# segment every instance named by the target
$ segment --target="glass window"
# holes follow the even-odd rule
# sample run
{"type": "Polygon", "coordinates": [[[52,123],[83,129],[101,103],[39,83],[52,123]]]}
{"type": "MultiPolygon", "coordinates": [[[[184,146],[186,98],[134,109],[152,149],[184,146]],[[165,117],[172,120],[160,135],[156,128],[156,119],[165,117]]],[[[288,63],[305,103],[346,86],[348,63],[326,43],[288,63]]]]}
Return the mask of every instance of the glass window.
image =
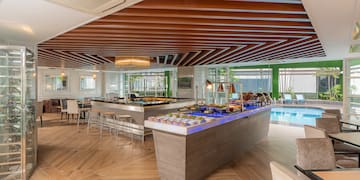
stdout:
{"type": "Polygon", "coordinates": [[[65,75],[45,75],[45,89],[48,91],[61,91],[66,90],[67,86],[67,76],[65,75]]]}
{"type": "Polygon", "coordinates": [[[339,78],[340,72],[340,68],[330,67],[324,68],[283,68],[279,69],[279,91],[282,93],[300,93],[304,94],[307,99],[319,99],[317,98],[328,100],[342,100],[341,86],[339,85],[340,81],[339,78]]]}
{"type": "MultiPolygon", "coordinates": [[[[232,69],[230,73],[230,78],[232,82],[240,82],[243,86],[243,92],[247,92],[251,91],[252,92],[271,92],[272,90],[272,70],[270,69],[232,69]]],[[[239,89],[240,84],[235,84],[235,89],[239,89]]]]}
{"type": "Polygon", "coordinates": [[[167,80],[164,72],[144,72],[140,73],[136,73],[128,74],[129,84],[129,88],[130,92],[128,93],[138,93],[139,96],[165,96],[168,87],[167,86],[167,80]]]}
{"type": "Polygon", "coordinates": [[[119,73],[108,72],[105,74],[106,78],[106,93],[118,93],[119,91],[119,73]]]}
{"type": "Polygon", "coordinates": [[[80,90],[94,90],[96,87],[96,80],[92,77],[94,76],[80,76],[80,90]]]}

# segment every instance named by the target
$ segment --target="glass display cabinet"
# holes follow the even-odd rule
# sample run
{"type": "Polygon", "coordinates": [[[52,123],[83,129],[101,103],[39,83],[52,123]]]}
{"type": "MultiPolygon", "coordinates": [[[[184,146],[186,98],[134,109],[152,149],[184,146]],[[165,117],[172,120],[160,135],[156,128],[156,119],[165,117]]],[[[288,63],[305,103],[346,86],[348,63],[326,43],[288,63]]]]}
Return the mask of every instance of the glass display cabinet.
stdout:
{"type": "Polygon", "coordinates": [[[36,97],[36,66],[33,53],[28,50],[24,47],[14,46],[0,46],[0,179],[28,179],[33,169],[36,165],[37,153],[37,138],[35,109],[36,97]]]}

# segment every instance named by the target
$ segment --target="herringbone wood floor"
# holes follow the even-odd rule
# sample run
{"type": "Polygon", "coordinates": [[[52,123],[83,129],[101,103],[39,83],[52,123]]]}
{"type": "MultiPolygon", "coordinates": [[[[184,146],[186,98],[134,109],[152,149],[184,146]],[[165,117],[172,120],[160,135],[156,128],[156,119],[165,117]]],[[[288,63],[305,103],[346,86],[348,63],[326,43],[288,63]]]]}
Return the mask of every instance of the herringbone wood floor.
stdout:
{"type": "MultiPolygon", "coordinates": [[[[30,180],[134,180],[159,179],[154,151],[153,141],[150,136],[143,145],[139,142],[131,142],[130,138],[124,137],[117,138],[105,131],[103,138],[99,139],[99,131],[94,127],[87,136],[85,124],[80,127],[79,133],[74,122],[70,123],[66,120],[59,121],[60,116],[56,114],[45,114],[44,119],[44,127],[39,128],[38,136],[38,165],[33,174],[30,180]]],[[[264,180],[271,179],[271,174],[269,166],[269,161],[274,160],[292,168],[295,163],[295,143],[294,139],[298,137],[303,137],[303,129],[301,128],[278,125],[271,125],[269,136],[257,145],[252,150],[241,155],[240,158],[219,169],[209,176],[208,179],[251,180],[264,180]]]]}

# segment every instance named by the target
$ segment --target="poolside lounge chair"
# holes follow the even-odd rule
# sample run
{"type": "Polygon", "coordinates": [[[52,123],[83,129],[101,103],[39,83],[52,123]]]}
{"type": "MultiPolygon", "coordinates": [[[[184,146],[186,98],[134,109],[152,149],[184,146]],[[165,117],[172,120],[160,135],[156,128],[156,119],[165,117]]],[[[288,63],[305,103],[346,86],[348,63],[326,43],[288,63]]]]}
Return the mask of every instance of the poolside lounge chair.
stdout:
{"type": "Polygon", "coordinates": [[[292,103],[292,98],[291,94],[284,94],[283,104],[284,103],[292,103]]]}
{"type": "Polygon", "coordinates": [[[305,100],[303,94],[297,94],[295,95],[296,97],[296,102],[299,103],[305,103],[305,100]]]}

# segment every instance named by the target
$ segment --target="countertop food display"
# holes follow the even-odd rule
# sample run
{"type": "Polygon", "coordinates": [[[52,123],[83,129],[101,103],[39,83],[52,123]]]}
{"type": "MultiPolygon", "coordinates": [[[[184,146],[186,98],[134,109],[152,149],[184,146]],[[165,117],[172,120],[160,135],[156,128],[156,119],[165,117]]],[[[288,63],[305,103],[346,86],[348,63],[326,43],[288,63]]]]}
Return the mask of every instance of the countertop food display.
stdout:
{"type": "Polygon", "coordinates": [[[251,109],[241,112],[241,106],[237,105],[220,106],[211,104],[213,105],[193,105],[180,108],[178,112],[173,113],[169,113],[165,115],[157,116],[150,116],[145,122],[145,127],[157,130],[164,131],[176,134],[184,135],[188,135],[194,133],[216,126],[232,121],[250,116],[257,113],[268,110],[272,107],[270,106],[259,106],[256,108],[251,109]]]}

